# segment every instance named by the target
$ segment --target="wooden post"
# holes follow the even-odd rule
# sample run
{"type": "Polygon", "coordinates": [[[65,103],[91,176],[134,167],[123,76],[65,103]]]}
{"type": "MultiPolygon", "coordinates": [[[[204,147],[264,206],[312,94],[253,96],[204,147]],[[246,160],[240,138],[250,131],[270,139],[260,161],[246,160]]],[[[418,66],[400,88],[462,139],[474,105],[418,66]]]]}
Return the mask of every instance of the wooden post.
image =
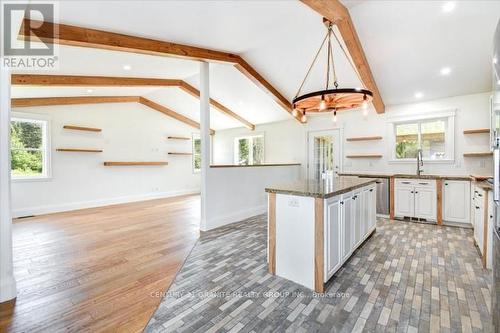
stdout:
{"type": "Polygon", "coordinates": [[[438,225],[442,225],[442,206],[443,208],[442,199],[443,179],[437,179],[436,182],[437,203],[437,223],[438,225]]]}
{"type": "Polygon", "coordinates": [[[314,230],[315,238],[315,259],[314,263],[315,275],[315,291],[318,293],[323,293],[324,291],[324,229],[324,198],[315,198],[315,226],[314,230]]]}
{"type": "Polygon", "coordinates": [[[395,194],[394,192],[395,190],[394,181],[395,183],[394,177],[390,177],[390,186],[389,190],[390,194],[389,200],[390,204],[390,210],[389,214],[390,216],[390,220],[392,221],[394,220],[395,212],[394,198],[395,194]]]}
{"type": "Polygon", "coordinates": [[[276,193],[268,193],[268,270],[270,274],[275,275],[276,273],[276,193]]]}

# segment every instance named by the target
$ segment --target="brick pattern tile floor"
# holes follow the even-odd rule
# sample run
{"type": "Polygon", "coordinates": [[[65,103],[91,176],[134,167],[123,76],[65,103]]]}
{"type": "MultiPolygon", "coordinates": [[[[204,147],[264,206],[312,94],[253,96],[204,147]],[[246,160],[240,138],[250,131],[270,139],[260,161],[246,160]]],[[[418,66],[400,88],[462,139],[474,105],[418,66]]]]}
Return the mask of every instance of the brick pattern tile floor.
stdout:
{"type": "Polygon", "coordinates": [[[304,287],[267,273],[266,258],[266,216],[261,216],[203,234],[148,324],[145,332],[382,332],[492,332],[490,305],[491,272],[483,269],[472,238],[472,230],[415,223],[379,219],[376,232],[363,244],[329,282],[324,295],[318,295],[304,287]]]}

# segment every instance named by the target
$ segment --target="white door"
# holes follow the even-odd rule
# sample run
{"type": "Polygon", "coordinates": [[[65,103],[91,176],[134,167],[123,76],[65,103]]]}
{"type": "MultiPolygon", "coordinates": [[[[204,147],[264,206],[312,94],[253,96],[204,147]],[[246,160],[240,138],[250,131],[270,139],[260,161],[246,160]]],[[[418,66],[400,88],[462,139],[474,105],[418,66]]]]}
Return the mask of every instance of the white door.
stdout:
{"type": "Polygon", "coordinates": [[[445,180],[443,186],[443,200],[444,208],[443,206],[444,215],[443,220],[451,222],[466,223],[470,223],[470,215],[469,211],[470,205],[470,182],[466,181],[451,181],[445,180]]]}
{"type": "Polygon", "coordinates": [[[350,195],[342,198],[342,212],[343,220],[342,218],[343,226],[342,224],[343,230],[342,251],[342,260],[345,260],[350,255],[353,245],[353,231],[352,233],[354,218],[353,212],[354,202],[353,197],[354,196],[350,195]]]}
{"type": "Polygon", "coordinates": [[[414,190],[415,198],[414,203],[415,201],[415,217],[422,218],[429,220],[436,220],[436,192],[434,188],[424,187],[415,187],[414,190]]]}
{"type": "Polygon", "coordinates": [[[399,217],[413,217],[415,212],[414,209],[415,201],[413,187],[407,186],[397,186],[395,190],[395,194],[394,198],[395,202],[395,215],[399,217]]]}
{"type": "Polygon", "coordinates": [[[325,245],[326,263],[327,266],[325,272],[326,273],[325,282],[330,278],[341,265],[342,261],[342,239],[341,212],[340,197],[328,201],[326,212],[326,247],[325,245]]]}
{"type": "Polygon", "coordinates": [[[326,178],[327,175],[333,175],[341,171],[341,154],[340,150],[341,148],[340,129],[334,130],[309,132],[308,137],[308,172],[309,178],[317,180],[326,178]]]}

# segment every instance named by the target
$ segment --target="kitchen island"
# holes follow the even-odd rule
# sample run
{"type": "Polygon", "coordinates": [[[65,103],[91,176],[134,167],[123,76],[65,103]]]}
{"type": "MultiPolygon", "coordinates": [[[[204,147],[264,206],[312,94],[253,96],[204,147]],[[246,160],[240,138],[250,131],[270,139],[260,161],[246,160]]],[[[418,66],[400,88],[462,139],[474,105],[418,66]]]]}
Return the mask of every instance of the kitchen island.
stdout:
{"type": "Polygon", "coordinates": [[[374,231],[376,227],[376,179],[341,176],[319,181],[304,180],[288,184],[267,187],[268,197],[268,269],[271,273],[303,285],[320,293],[324,291],[324,285],[332,276],[349,258],[352,254],[374,231]]]}

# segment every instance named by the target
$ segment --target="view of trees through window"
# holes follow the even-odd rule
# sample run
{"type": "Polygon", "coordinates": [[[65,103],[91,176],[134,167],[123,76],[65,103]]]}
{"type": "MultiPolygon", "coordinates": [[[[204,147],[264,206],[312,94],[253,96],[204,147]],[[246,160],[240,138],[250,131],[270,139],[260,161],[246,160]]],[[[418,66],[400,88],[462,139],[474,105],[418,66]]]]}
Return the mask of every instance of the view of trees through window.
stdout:
{"type": "Polygon", "coordinates": [[[416,158],[418,149],[422,149],[423,157],[429,159],[441,159],[445,158],[446,151],[445,142],[445,137],[446,125],[445,120],[439,120],[425,121],[413,123],[401,124],[396,125],[396,140],[395,155],[397,159],[401,159],[416,158]]]}
{"type": "Polygon", "coordinates": [[[250,137],[238,138],[236,142],[236,163],[240,165],[253,165],[260,164],[264,163],[264,138],[261,134],[261,136],[254,136],[250,137]]]}
{"type": "Polygon", "coordinates": [[[199,137],[193,136],[193,170],[196,172],[201,170],[201,140],[199,137]]]}
{"type": "Polygon", "coordinates": [[[19,119],[13,119],[11,122],[11,161],[12,177],[30,177],[43,176],[44,172],[43,168],[44,164],[43,130],[44,122],[36,121],[31,121],[19,119]]]}

